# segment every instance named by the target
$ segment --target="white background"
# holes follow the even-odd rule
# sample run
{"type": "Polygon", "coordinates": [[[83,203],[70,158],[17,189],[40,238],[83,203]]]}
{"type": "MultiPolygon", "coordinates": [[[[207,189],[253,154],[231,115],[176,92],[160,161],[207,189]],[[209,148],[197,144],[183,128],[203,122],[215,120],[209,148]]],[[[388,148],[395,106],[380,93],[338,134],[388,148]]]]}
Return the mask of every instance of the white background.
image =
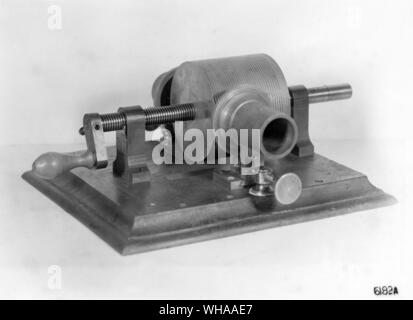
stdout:
{"type": "Polygon", "coordinates": [[[408,193],[411,189],[412,165],[411,139],[413,52],[413,3],[409,1],[333,1],[329,0],[293,1],[140,1],[64,0],[58,1],[0,0],[0,150],[2,156],[0,191],[0,297],[47,298],[366,298],[374,298],[373,287],[377,285],[397,285],[400,292],[399,298],[413,297],[412,216],[408,193]],[[260,52],[267,53],[280,64],[289,85],[302,84],[309,86],[347,82],[352,84],[355,93],[352,100],[316,105],[311,108],[310,127],[317,151],[366,174],[374,184],[397,197],[400,203],[393,207],[177,248],[122,258],[62,210],[21,180],[20,175],[40,153],[52,150],[67,151],[82,148],[83,139],[77,133],[83,114],[89,112],[111,112],[119,107],[138,104],[151,106],[151,83],[161,73],[187,60],[231,56],[260,52]],[[62,267],[63,288],[56,291],[48,289],[47,267],[55,264],[62,267]],[[48,7],[58,5],[62,11],[62,28],[54,31],[48,27],[48,7]]]}

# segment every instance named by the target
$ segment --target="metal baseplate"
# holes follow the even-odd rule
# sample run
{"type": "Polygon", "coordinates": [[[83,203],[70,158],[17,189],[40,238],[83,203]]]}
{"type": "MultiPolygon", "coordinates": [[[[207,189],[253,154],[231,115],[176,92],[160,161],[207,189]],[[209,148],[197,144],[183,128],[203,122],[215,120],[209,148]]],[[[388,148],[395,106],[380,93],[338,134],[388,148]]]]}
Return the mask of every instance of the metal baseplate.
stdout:
{"type": "MultiPolygon", "coordinates": [[[[175,246],[212,239],[334,216],[393,204],[397,200],[371,184],[365,175],[339,164],[320,155],[315,154],[308,157],[298,157],[290,155],[270,165],[280,173],[293,172],[301,178],[303,190],[300,199],[291,205],[282,205],[276,202],[273,197],[253,197],[248,194],[248,189],[235,187],[214,177],[219,169],[215,166],[182,166],[170,165],[158,166],[148,163],[148,167],[152,177],[151,181],[134,184],[127,184],[124,178],[113,175],[110,164],[105,170],[90,170],[86,168],[76,168],[50,180],[40,178],[30,170],[22,175],[24,179],[76,218],[121,254],[126,255],[175,246]]],[[[109,163],[113,162],[115,155],[115,148],[109,148],[109,163]]]]}

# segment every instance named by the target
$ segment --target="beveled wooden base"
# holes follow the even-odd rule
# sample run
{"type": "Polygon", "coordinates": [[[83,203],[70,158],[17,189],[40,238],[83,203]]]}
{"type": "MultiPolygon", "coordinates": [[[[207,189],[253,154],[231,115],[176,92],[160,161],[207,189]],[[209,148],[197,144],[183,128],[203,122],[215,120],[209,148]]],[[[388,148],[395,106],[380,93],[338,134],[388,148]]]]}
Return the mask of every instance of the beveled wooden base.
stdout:
{"type": "Polygon", "coordinates": [[[292,155],[273,165],[277,173],[294,172],[301,178],[303,185],[303,192],[299,200],[292,205],[284,206],[277,204],[271,197],[255,198],[248,195],[248,189],[232,190],[213,179],[214,166],[156,166],[149,164],[152,179],[151,183],[140,183],[129,186],[120,178],[113,177],[110,166],[104,170],[75,169],[52,180],[43,180],[30,171],[23,174],[24,179],[84,224],[121,254],[131,254],[248,232],[291,224],[389,205],[397,202],[393,197],[374,187],[364,175],[319,155],[315,154],[313,157],[299,158],[292,155]]]}

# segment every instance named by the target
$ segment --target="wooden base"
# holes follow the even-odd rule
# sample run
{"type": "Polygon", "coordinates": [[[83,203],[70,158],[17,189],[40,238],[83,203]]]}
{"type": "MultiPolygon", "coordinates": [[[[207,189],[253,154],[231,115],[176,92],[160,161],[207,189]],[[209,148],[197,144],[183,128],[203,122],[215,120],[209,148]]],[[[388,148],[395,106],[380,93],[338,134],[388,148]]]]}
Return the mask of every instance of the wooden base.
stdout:
{"type": "Polygon", "coordinates": [[[30,171],[23,174],[24,179],[80,221],[120,253],[125,255],[217,238],[291,224],[389,205],[397,202],[393,197],[374,187],[364,175],[319,155],[303,158],[291,155],[272,165],[277,173],[295,172],[301,179],[303,184],[303,192],[299,200],[292,205],[284,206],[277,204],[271,197],[255,198],[250,196],[247,189],[234,190],[213,179],[214,166],[156,166],[149,164],[152,181],[128,186],[123,179],[114,177],[110,167],[102,170],[93,170],[78,168],[64,174],[53,180],[43,180],[30,171]]]}

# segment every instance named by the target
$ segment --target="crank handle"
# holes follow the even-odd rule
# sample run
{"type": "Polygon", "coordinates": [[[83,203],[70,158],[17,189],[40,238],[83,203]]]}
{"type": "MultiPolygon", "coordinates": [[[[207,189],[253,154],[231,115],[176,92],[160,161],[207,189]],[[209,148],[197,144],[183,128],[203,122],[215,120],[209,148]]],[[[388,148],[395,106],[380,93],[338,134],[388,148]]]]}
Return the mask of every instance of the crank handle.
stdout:
{"type": "Polygon", "coordinates": [[[32,169],[35,174],[44,179],[50,180],[55,178],[61,174],[75,168],[80,167],[85,167],[91,169],[96,166],[96,160],[94,154],[88,150],[83,153],[79,155],[69,154],[65,154],[53,152],[45,153],[38,157],[34,162],[32,166],[32,169]]]}

